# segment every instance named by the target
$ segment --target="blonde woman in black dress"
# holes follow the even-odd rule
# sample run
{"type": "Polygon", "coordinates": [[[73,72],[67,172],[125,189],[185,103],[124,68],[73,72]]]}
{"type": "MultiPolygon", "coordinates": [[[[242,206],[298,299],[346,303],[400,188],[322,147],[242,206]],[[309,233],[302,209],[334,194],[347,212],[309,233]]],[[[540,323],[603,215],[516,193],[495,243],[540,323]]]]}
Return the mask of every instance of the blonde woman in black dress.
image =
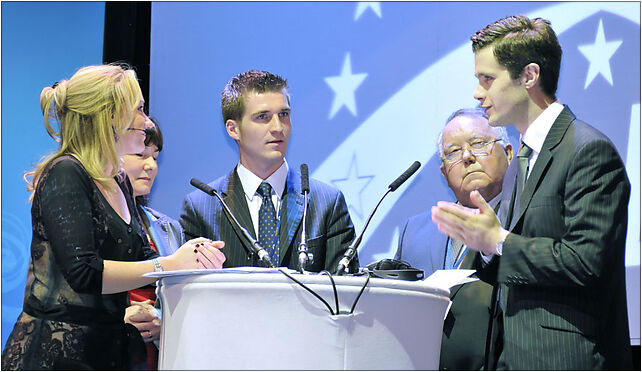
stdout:
{"type": "Polygon", "coordinates": [[[129,369],[132,354],[144,353],[140,333],[132,326],[122,321],[128,303],[127,291],[154,282],[141,274],[162,270],[220,268],[225,258],[221,250],[223,243],[202,238],[192,239],[170,256],[160,257],[151,248],[136,213],[129,180],[119,166],[123,154],[143,152],[146,127],[152,126],[143,110],[144,101],[134,71],[113,65],[83,67],[70,78],[42,91],[41,106],[47,131],[60,144],[56,152],[43,158],[34,171],[28,173],[32,205],[31,277],[28,283],[24,305],[2,354],[2,369],[129,369]],[[50,122],[53,115],[61,129],[56,133],[50,122]]]}

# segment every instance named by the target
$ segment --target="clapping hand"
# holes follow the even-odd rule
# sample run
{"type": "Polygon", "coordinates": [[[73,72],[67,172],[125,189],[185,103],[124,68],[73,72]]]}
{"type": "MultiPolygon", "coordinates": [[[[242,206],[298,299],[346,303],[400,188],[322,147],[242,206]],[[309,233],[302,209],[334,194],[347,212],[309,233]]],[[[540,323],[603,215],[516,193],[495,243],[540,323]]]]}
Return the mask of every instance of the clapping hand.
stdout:
{"type": "Polygon", "coordinates": [[[492,208],[488,205],[479,192],[475,190],[470,193],[470,198],[473,204],[478,207],[477,209],[469,208],[453,203],[441,201],[431,208],[431,214],[433,222],[436,223],[439,230],[453,238],[462,242],[472,249],[487,254],[497,254],[496,245],[505,239],[509,232],[501,227],[500,222],[492,208]]]}

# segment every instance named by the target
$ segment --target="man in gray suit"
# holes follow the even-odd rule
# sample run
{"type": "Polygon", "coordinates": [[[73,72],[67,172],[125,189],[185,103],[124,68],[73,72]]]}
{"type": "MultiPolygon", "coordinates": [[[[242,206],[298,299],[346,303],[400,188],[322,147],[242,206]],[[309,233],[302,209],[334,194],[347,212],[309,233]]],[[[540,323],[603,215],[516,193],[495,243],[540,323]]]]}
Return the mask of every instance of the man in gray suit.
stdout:
{"type": "Polygon", "coordinates": [[[503,226],[492,209],[476,191],[471,192],[471,200],[477,209],[466,208],[452,203],[440,202],[431,210],[433,220],[441,231],[479,251],[487,263],[478,276],[495,285],[495,318],[489,343],[488,368],[527,370],[531,369],[630,369],[632,360],[629,340],[624,271],[625,240],[630,186],[622,160],[610,140],[591,126],[577,119],[567,106],[562,105],[555,97],[562,51],[548,20],[513,15],[489,25],[472,36],[476,75],[479,82],[474,94],[489,116],[489,123],[494,126],[514,125],[521,135],[522,145],[515,161],[510,164],[504,180],[499,213],[503,226]]]}
{"type": "MultiPolygon", "coordinates": [[[[487,116],[482,109],[459,109],[451,114],[438,138],[437,145],[439,156],[442,161],[440,168],[459,204],[467,207],[475,208],[470,199],[470,191],[478,190],[492,208],[498,205],[505,172],[514,154],[505,128],[489,126],[487,116]]],[[[480,370],[484,365],[485,348],[489,321],[492,286],[482,281],[451,287],[450,299],[453,303],[444,322],[439,370],[480,370]]],[[[471,269],[480,258],[477,252],[439,232],[430,219],[430,212],[425,212],[409,219],[406,223],[400,236],[398,249],[395,258],[409,262],[414,267],[422,268],[427,276],[440,269],[471,269]]]]}
{"type": "MultiPolygon", "coordinates": [[[[290,102],[287,81],[280,76],[264,71],[251,70],[233,77],[226,85],[222,93],[221,103],[223,119],[227,133],[238,145],[240,160],[232,172],[208,184],[220,193],[241,225],[267,250],[274,265],[296,269],[298,265],[298,245],[300,237],[304,198],[301,192],[300,175],[289,167],[285,157],[292,127],[290,102]]],[[[313,262],[305,268],[310,271],[334,271],[354,237],[355,233],[344,197],[338,189],[310,178],[310,195],[306,225],[307,251],[313,254],[313,262]]],[[[188,239],[201,236],[224,241],[225,267],[255,266],[259,264],[248,243],[223,211],[219,201],[197,189],[185,197],[180,222],[188,239]]],[[[357,257],[350,264],[352,272],[358,268],[357,257]]]]}

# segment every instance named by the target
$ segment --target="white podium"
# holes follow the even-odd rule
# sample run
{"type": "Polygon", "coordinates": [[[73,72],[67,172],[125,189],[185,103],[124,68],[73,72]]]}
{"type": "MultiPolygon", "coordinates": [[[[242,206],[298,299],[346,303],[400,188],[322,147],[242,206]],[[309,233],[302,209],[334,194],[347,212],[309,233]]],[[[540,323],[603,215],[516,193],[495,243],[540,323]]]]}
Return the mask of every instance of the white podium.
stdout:
{"type": "MultiPolygon", "coordinates": [[[[159,370],[170,370],[407,370],[411,369],[434,370],[438,368],[444,314],[449,302],[447,290],[427,286],[425,283],[372,278],[358,302],[353,314],[346,315],[367,277],[334,277],[337,288],[341,314],[333,316],[320,300],[281,273],[275,271],[263,273],[245,273],[223,272],[195,275],[177,275],[161,277],[157,292],[161,301],[163,312],[160,342],[159,370]]],[[[335,309],[333,289],[328,275],[290,274],[323,297],[335,309]]]]}

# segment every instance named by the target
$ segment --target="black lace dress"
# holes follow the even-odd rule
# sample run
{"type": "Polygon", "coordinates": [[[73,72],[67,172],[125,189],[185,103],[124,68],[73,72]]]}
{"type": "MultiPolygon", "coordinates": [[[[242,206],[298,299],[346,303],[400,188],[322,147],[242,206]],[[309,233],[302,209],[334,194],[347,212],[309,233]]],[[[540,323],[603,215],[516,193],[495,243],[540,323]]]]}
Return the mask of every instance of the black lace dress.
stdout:
{"type": "Polygon", "coordinates": [[[134,327],[122,321],[128,303],[128,292],[102,295],[103,260],[136,261],[149,259],[158,255],[150,247],[137,216],[128,179],[118,183],[127,200],[131,221],[128,225],[111,207],[80,163],[74,157],[62,156],[53,161],[43,173],[34,196],[32,208],[32,223],[33,235],[31,247],[32,277],[27,284],[26,296],[23,308],[2,353],[2,369],[40,370],[45,369],[129,369],[132,361],[145,355],[144,345],[139,333],[134,327]]]}

